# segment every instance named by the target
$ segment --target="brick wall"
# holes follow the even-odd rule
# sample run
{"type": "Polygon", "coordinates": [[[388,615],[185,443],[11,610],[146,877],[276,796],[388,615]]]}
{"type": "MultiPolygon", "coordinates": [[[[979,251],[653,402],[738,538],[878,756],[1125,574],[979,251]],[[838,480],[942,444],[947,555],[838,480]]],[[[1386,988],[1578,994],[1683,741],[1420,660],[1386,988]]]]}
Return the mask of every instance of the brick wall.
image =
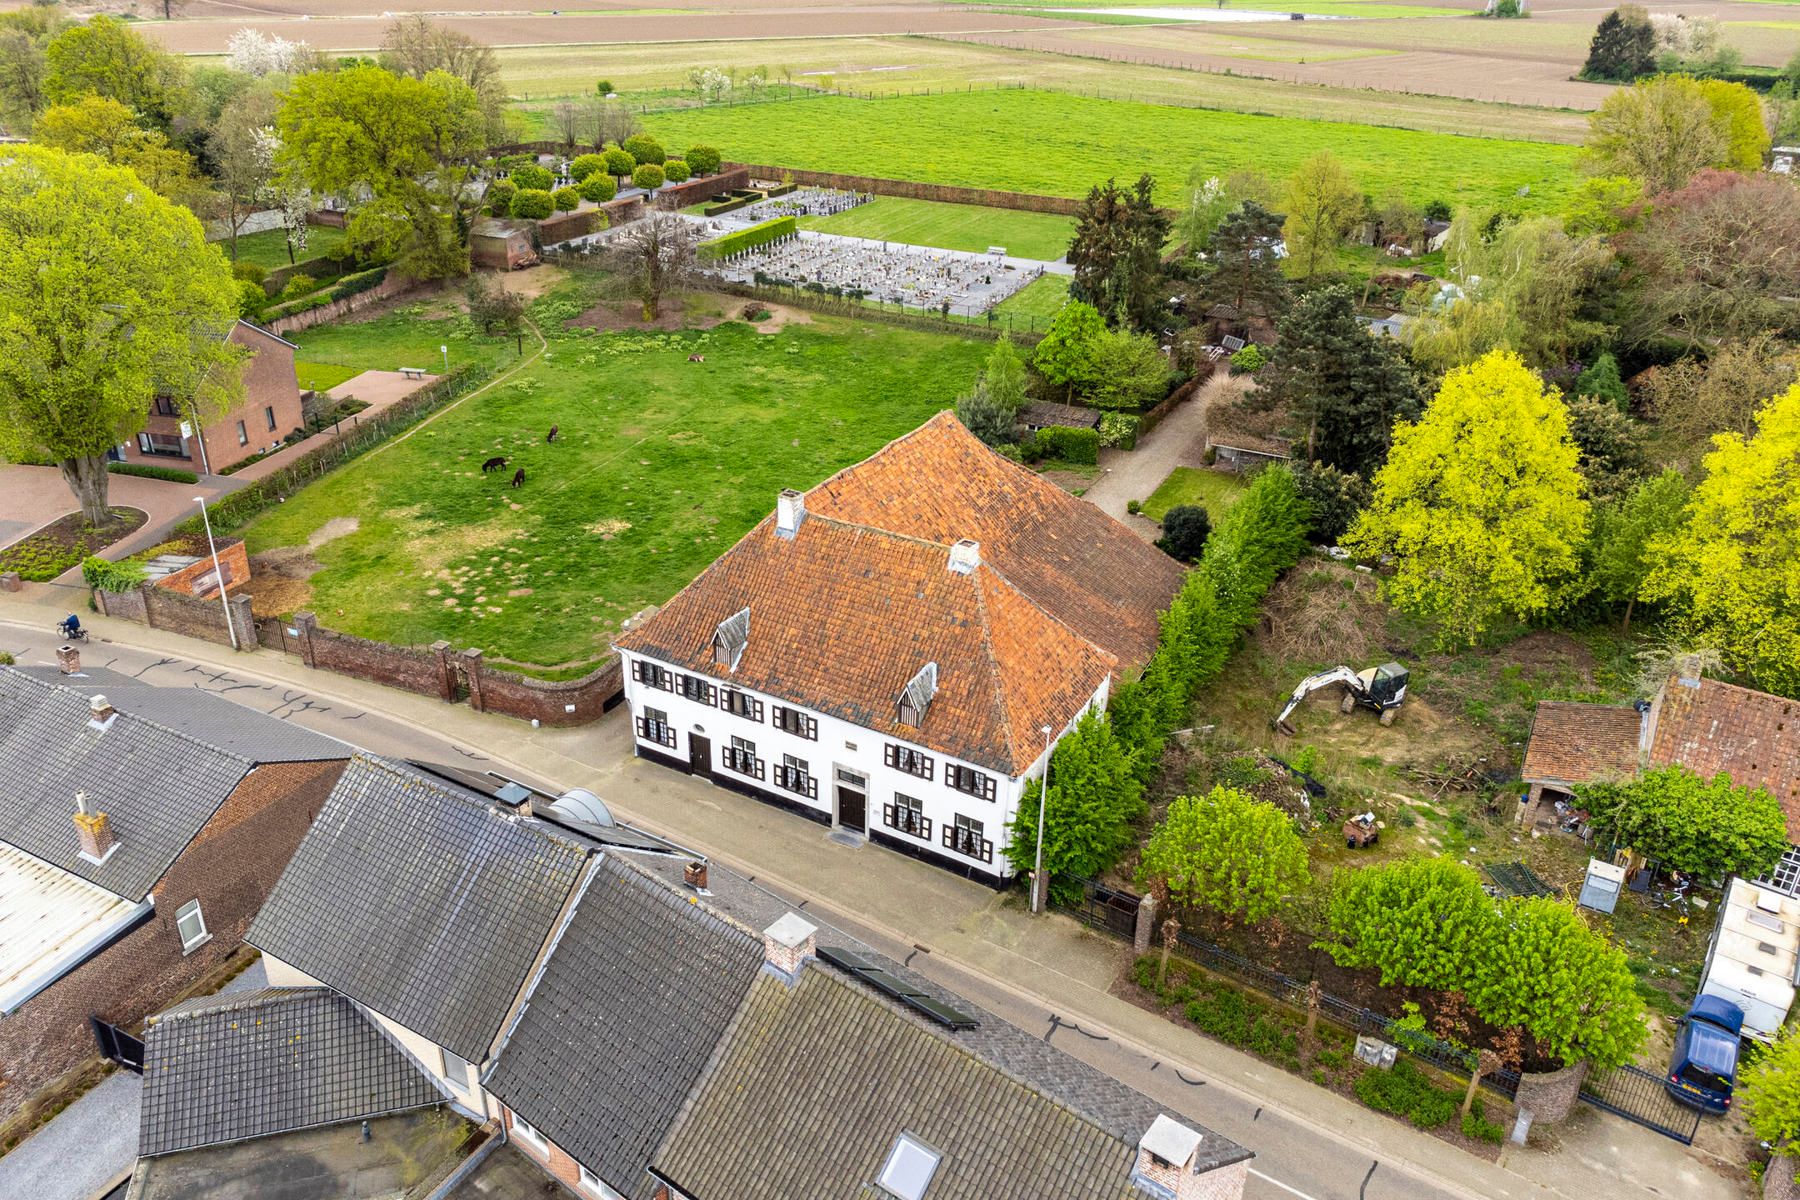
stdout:
{"type": "Polygon", "coordinates": [[[243,934],[345,767],[342,760],[329,762],[261,765],[243,779],[152,891],[156,913],[147,923],[86,962],[0,1023],[0,1122],[17,1113],[37,1090],[97,1053],[88,1024],[90,1014],[127,1029],[138,1030],[146,1016],[170,1006],[242,944],[243,934]],[[184,955],[174,916],[181,906],[198,898],[211,940],[184,955]]]}
{"type": "Polygon", "coordinates": [[[1574,1109],[1589,1068],[1588,1064],[1584,1061],[1554,1072],[1522,1073],[1514,1102],[1517,1108],[1532,1111],[1534,1125],[1554,1124],[1566,1120],[1574,1109]]]}
{"type": "Polygon", "coordinates": [[[320,307],[273,320],[267,324],[268,331],[279,336],[337,320],[347,315],[412,289],[416,284],[393,272],[374,287],[320,307]]]}
{"type": "MultiPolygon", "coordinates": [[[[209,600],[217,605],[218,591],[212,556],[208,554],[196,562],[155,582],[157,588],[209,600]]],[[[250,577],[247,549],[241,538],[221,539],[217,544],[217,555],[227,589],[244,584],[250,577]]]]}
{"type": "Polygon", "coordinates": [[[672,211],[711,199],[732,191],[749,188],[749,169],[739,167],[722,171],[714,175],[695,178],[681,184],[667,184],[655,194],[655,205],[659,210],[672,211]]]}
{"type": "Polygon", "coordinates": [[[440,655],[432,651],[393,645],[319,627],[314,613],[298,613],[291,626],[300,634],[298,652],[307,666],[374,682],[418,694],[450,699],[444,684],[440,655]]]}
{"type": "Polygon", "coordinates": [[[762,180],[791,178],[798,185],[867,192],[880,195],[1066,215],[1076,215],[1081,201],[1071,198],[962,187],[752,164],[729,163],[726,170],[746,170],[751,178],[762,180]]]}
{"type": "MultiPolygon", "coordinates": [[[[226,622],[226,605],[221,604],[216,594],[205,600],[176,591],[165,590],[148,583],[138,589],[144,604],[146,623],[153,627],[224,645],[232,645],[232,633],[226,622]]],[[[257,640],[250,595],[241,592],[230,598],[229,606],[241,649],[255,649],[257,640]]]]}
{"type": "Polygon", "coordinates": [[[538,680],[482,665],[470,688],[470,704],[479,711],[491,712],[526,720],[536,719],[549,726],[573,726],[595,721],[623,692],[622,665],[615,656],[589,674],[575,680],[559,682],[538,680]]]}
{"type": "Polygon", "coordinates": [[[96,589],[93,594],[97,609],[102,615],[143,624],[149,624],[143,591],[136,590],[124,593],[115,593],[96,589]]]}
{"type": "Polygon", "coordinates": [[[514,1115],[510,1109],[502,1105],[502,1115],[511,1143],[526,1157],[566,1186],[582,1195],[591,1194],[580,1185],[580,1169],[575,1160],[553,1143],[546,1141],[546,1149],[542,1150],[516,1133],[514,1115]]]}

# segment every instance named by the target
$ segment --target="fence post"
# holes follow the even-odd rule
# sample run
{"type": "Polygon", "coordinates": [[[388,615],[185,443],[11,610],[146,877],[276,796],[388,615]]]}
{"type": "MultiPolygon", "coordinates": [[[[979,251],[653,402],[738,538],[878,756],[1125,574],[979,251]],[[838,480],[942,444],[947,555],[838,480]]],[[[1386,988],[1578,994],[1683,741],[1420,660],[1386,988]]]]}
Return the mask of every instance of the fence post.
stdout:
{"type": "Polygon", "coordinates": [[[138,585],[138,589],[145,614],[145,624],[151,628],[158,628],[154,619],[154,606],[151,602],[151,598],[156,586],[154,582],[146,580],[138,585]]]}
{"type": "Polygon", "coordinates": [[[241,593],[228,599],[228,621],[237,628],[237,647],[247,652],[257,650],[259,643],[252,608],[252,600],[249,594],[241,593]]]}
{"type": "Polygon", "coordinates": [[[1321,1005],[1322,987],[1317,979],[1310,981],[1307,987],[1307,1011],[1305,1031],[1307,1038],[1311,1041],[1316,1035],[1316,1026],[1321,1005]]]}
{"type": "Polygon", "coordinates": [[[482,651],[478,648],[468,648],[461,652],[465,674],[468,682],[470,707],[477,712],[485,711],[482,684],[482,651]]]}
{"type": "Polygon", "coordinates": [[[440,640],[430,644],[430,649],[436,657],[438,668],[439,697],[446,702],[454,702],[456,695],[456,670],[451,657],[451,645],[448,641],[440,640]]]}
{"type": "Polygon", "coordinates": [[[1154,925],[1156,902],[1154,895],[1146,894],[1139,899],[1134,927],[1133,944],[1135,955],[1142,955],[1148,952],[1151,942],[1154,925]]]}
{"type": "Polygon", "coordinates": [[[315,667],[314,632],[317,626],[316,615],[309,611],[295,613],[294,625],[297,635],[302,662],[309,669],[315,667]]]}

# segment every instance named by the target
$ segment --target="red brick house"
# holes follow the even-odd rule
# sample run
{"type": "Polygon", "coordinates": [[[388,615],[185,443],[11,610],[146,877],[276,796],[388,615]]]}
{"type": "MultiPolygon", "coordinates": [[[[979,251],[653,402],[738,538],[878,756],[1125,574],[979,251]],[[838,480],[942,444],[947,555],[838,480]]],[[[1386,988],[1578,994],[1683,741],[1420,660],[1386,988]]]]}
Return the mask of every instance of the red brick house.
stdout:
{"type": "Polygon", "coordinates": [[[252,352],[242,368],[243,397],[236,406],[201,429],[195,429],[175,397],[158,396],[153,402],[148,421],[136,438],[117,447],[108,456],[115,461],[175,467],[212,475],[252,455],[277,445],[305,421],[295,370],[295,344],[241,320],[234,325],[228,340],[252,352]]]}
{"type": "Polygon", "coordinates": [[[1529,829],[1539,821],[1544,801],[1570,796],[1575,786],[1590,782],[1631,778],[1640,770],[1679,764],[1705,778],[1726,772],[1737,786],[1765,788],[1775,796],[1785,815],[1792,848],[1765,883],[1791,895],[1800,895],[1800,702],[1715,680],[1672,675],[1649,705],[1633,706],[1546,702],[1539,704],[1520,776],[1528,787],[1519,819],[1529,829]]]}
{"type": "Polygon", "coordinates": [[[173,1003],[230,955],[333,786],[351,753],[346,745],[200,690],[160,688],[105,671],[83,672],[71,651],[67,672],[0,668],[0,1118],[17,1112],[36,1091],[97,1054],[91,1018],[136,1034],[146,1016],[173,1003]]]}

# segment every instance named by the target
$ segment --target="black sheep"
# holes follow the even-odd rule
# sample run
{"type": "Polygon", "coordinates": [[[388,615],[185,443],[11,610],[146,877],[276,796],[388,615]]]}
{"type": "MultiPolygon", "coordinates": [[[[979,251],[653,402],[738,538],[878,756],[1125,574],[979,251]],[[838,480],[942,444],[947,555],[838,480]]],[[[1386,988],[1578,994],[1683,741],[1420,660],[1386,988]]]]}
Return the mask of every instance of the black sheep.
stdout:
{"type": "Polygon", "coordinates": [[[526,475],[525,469],[521,467],[515,471],[512,481],[511,486],[516,489],[522,485],[525,479],[526,475]]]}
{"type": "Polygon", "coordinates": [[[555,441],[559,431],[559,425],[552,424],[547,436],[546,441],[552,443],[555,441]]]}
{"type": "Polygon", "coordinates": [[[501,455],[487,459],[482,465],[482,470],[484,474],[504,467],[507,463],[507,459],[501,455]]]}

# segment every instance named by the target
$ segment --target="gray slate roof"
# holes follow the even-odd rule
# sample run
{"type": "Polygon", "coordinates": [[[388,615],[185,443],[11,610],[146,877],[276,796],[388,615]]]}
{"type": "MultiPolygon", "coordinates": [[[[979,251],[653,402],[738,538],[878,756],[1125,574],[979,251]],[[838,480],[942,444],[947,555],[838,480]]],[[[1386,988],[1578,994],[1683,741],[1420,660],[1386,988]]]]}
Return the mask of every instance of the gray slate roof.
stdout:
{"type": "Polygon", "coordinates": [[[246,936],[254,946],[471,1062],[481,1063],[559,916],[588,856],[587,848],[447,782],[381,759],[358,755],[346,769],[246,936]]]}
{"type": "Polygon", "coordinates": [[[76,690],[52,685],[11,669],[0,668],[0,840],[132,901],[141,900],[255,764],[247,756],[217,748],[121,709],[104,731],[91,725],[88,696],[76,690]],[[76,792],[87,792],[91,810],[106,812],[119,847],[98,865],[81,858],[74,818],[76,792]]]}
{"type": "Polygon", "coordinates": [[[761,939],[701,908],[610,854],[603,859],[486,1080],[489,1090],[605,1182],[623,1194],[644,1196],[653,1189],[644,1168],[762,968],[761,939]]]}
{"type": "Polygon", "coordinates": [[[153,1018],[145,1033],[145,1067],[139,1153],[150,1156],[377,1116],[439,1103],[445,1098],[401,1049],[345,999],[324,989],[274,989],[206,997],[183,1003],[153,1018]]]}

